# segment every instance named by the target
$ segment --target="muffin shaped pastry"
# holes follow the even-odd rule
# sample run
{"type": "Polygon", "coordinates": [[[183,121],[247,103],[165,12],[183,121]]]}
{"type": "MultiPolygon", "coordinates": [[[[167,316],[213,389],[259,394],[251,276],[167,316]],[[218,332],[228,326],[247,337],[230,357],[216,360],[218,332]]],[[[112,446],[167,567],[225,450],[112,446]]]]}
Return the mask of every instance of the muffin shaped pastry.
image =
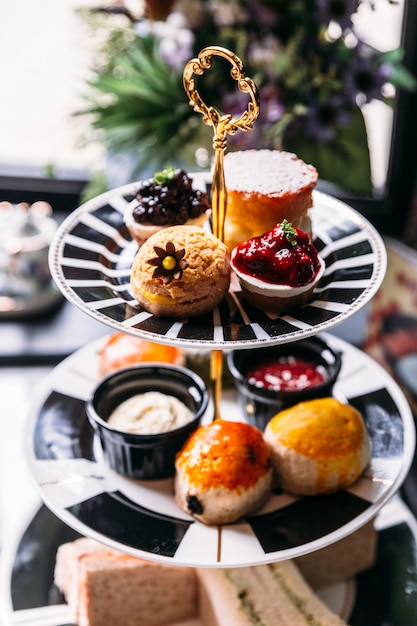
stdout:
{"type": "Polygon", "coordinates": [[[264,437],[270,449],[276,479],[280,487],[295,494],[308,495],[331,493],[348,487],[356,481],[368,465],[370,460],[370,440],[365,424],[361,415],[353,406],[343,403],[332,397],[328,397],[300,403],[275,415],[266,426],[264,437]]]}
{"type": "Polygon", "coordinates": [[[289,221],[285,220],[270,231],[259,237],[254,238],[240,244],[232,251],[231,260],[231,266],[238,278],[245,299],[256,308],[270,313],[284,314],[302,306],[307,302],[324,272],[325,266],[308,234],[302,230],[293,226],[289,221]]]}
{"type": "Polygon", "coordinates": [[[184,224],[202,226],[211,214],[211,208],[208,199],[208,194],[198,189],[193,188],[193,181],[183,169],[176,169],[170,167],[160,172],[156,173],[154,177],[143,181],[138,188],[135,199],[129,203],[124,216],[124,220],[133,239],[140,245],[154,233],[167,226],[184,224]]]}
{"type": "Polygon", "coordinates": [[[211,310],[220,303],[228,292],[230,281],[230,266],[228,250],[218,238],[206,232],[200,227],[182,225],[165,228],[151,236],[138,251],[133,263],[131,275],[131,288],[138,303],[146,310],[156,315],[177,318],[185,318],[195,316],[211,310]]]}
{"type": "Polygon", "coordinates": [[[269,450],[260,431],[247,423],[218,419],[209,424],[201,426],[191,435],[182,449],[176,456],[175,499],[180,508],[206,524],[213,525],[230,523],[255,511],[263,505],[270,495],[272,482],[272,470],[269,450]]]}

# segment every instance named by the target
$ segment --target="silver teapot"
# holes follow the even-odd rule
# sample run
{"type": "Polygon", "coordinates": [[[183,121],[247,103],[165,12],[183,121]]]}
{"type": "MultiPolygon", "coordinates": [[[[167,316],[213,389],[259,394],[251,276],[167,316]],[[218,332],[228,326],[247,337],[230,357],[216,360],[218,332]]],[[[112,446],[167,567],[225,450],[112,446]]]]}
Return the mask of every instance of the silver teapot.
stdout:
{"type": "Polygon", "coordinates": [[[0,314],[4,316],[21,314],[28,315],[44,312],[56,304],[60,297],[59,293],[52,280],[48,263],[49,247],[57,228],[57,223],[52,217],[52,208],[48,203],[40,201],[30,205],[24,202],[16,205],[6,202],[0,202],[0,314]]]}

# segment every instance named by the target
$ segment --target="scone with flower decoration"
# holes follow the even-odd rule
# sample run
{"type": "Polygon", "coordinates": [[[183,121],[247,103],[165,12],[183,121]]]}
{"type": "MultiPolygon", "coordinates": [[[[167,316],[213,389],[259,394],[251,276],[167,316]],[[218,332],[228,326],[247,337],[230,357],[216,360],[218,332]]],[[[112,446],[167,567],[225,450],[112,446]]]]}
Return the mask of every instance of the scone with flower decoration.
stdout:
{"type": "Polygon", "coordinates": [[[198,189],[193,189],[193,181],[183,169],[176,169],[169,167],[156,173],[154,177],[141,182],[136,193],[135,199],[130,202],[124,214],[124,220],[133,239],[141,246],[150,236],[161,229],[168,226],[185,224],[189,225],[202,226],[210,216],[211,210],[208,199],[208,194],[198,189]]]}
{"type": "Polygon", "coordinates": [[[253,238],[241,243],[232,251],[231,260],[231,266],[238,278],[245,299],[256,308],[270,313],[284,314],[302,306],[307,302],[323,274],[325,268],[325,264],[307,233],[285,220],[270,231],[261,236],[253,238]]]}
{"type": "Polygon", "coordinates": [[[175,499],[180,507],[197,519],[209,525],[226,524],[252,513],[263,505],[271,493],[272,477],[270,454],[261,432],[247,423],[216,419],[213,423],[201,426],[191,435],[182,449],[176,456],[175,499]]]}
{"type": "Polygon", "coordinates": [[[146,310],[156,315],[177,318],[184,318],[196,316],[211,310],[220,303],[228,292],[230,281],[230,267],[229,254],[225,245],[215,236],[206,232],[200,227],[183,225],[165,228],[154,234],[141,246],[134,259],[131,275],[131,288],[138,303],[146,310]]]}

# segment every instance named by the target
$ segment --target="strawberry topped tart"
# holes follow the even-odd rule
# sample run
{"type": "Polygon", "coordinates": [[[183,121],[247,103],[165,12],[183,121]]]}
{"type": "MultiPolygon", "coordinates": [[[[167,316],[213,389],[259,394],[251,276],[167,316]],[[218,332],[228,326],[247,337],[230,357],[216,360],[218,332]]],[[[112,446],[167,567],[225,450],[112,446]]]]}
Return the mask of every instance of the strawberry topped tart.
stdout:
{"type": "Polygon", "coordinates": [[[286,220],[264,234],[241,243],[232,251],[231,260],[231,266],[238,278],[245,299],[256,308],[270,313],[281,314],[286,313],[305,304],[308,300],[323,274],[325,266],[309,236],[306,232],[294,226],[286,220]]]}

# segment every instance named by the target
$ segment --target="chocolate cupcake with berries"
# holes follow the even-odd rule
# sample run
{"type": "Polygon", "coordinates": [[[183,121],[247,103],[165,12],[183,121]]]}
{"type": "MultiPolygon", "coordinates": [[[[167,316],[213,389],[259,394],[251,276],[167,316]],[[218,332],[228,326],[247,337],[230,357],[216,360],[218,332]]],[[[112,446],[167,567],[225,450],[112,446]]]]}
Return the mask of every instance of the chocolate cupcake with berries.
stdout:
{"type": "Polygon", "coordinates": [[[141,246],[149,237],[163,228],[175,225],[185,225],[202,226],[212,213],[208,198],[208,194],[198,189],[193,189],[193,181],[183,169],[176,169],[170,167],[156,173],[154,177],[141,182],[136,194],[135,199],[130,202],[125,212],[124,220],[133,239],[141,246]]]}
{"type": "Polygon", "coordinates": [[[307,303],[325,270],[325,264],[319,255],[307,232],[293,226],[290,222],[284,219],[281,224],[261,236],[250,239],[240,244],[232,251],[231,260],[231,266],[237,276],[245,299],[256,308],[269,313],[278,314],[284,314],[302,306],[307,303]]]}

